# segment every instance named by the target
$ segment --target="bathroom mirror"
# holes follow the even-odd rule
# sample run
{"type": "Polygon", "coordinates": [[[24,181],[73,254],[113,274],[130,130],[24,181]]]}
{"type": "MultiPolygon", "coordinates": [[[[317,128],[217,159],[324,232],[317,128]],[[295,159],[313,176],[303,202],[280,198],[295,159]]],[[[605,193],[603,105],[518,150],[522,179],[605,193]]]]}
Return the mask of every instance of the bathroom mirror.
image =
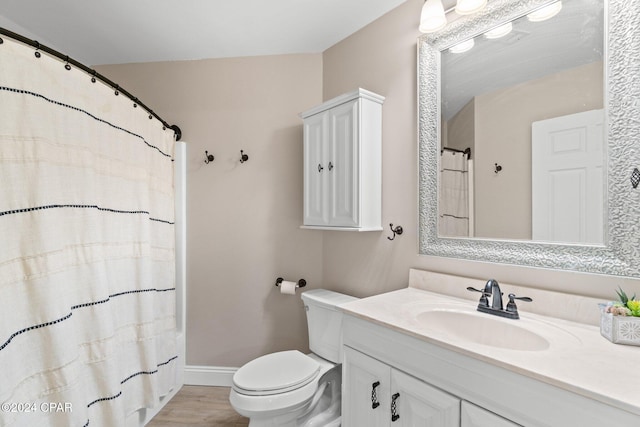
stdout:
{"type": "MultiPolygon", "coordinates": [[[[640,6],[620,0],[563,0],[561,13],[546,21],[531,22],[526,15],[554,2],[549,0],[493,0],[482,13],[455,20],[440,32],[423,36],[418,41],[419,186],[420,254],[628,276],[640,276],[635,254],[640,250],[639,208],[640,190],[633,188],[629,178],[640,162],[633,145],[639,144],[640,72],[629,37],[639,37],[640,31],[634,25],[632,17],[640,13],[640,6]],[[532,123],[573,115],[576,111],[559,108],[564,98],[571,98],[579,113],[594,111],[601,124],[592,126],[602,139],[600,179],[585,188],[585,194],[601,193],[590,208],[601,223],[595,237],[583,240],[561,235],[575,223],[559,227],[560,238],[534,232],[533,199],[537,180],[531,177],[536,151],[531,137],[539,126],[532,123]],[[467,203],[486,207],[487,212],[471,213],[471,227],[460,232],[456,226],[442,227],[439,214],[449,202],[441,200],[442,169],[451,168],[441,156],[444,147],[461,157],[464,150],[470,147],[474,170],[487,175],[485,180],[470,181],[473,195],[484,197],[467,203]],[[515,100],[507,98],[507,94],[531,84],[550,79],[556,81],[556,88],[544,96],[551,99],[532,115],[517,108],[540,102],[532,98],[543,92],[538,85],[515,100]],[[552,32],[554,18],[565,26],[578,25],[561,36],[556,34],[553,50],[548,45],[537,53],[528,44],[548,36],[534,34],[540,27],[552,32]],[[525,126],[517,131],[525,141],[516,155],[510,152],[516,145],[510,125],[523,120],[525,126]],[[511,32],[502,38],[487,39],[486,33],[508,23],[512,24],[511,32]],[[463,132],[451,126],[466,110],[472,110],[463,132]],[[476,45],[466,53],[452,53],[450,49],[473,39],[476,45]],[[523,177],[511,200],[501,184],[514,185],[517,176],[523,177]],[[494,133],[489,135],[477,123],[467,124],[480,119],[484,122],[494,122],[494,133]],[[509,51],[523,51],[526,46],[529,53],[524,58],[502,55],[509,51]],[[553,99],[554,94],[576,82],[582,85],[553,99]],[[505,142],[491,149],[485,147],[506,135],[505,142]],[[497,225],[492,230],[483,223],[487,218],[497,225]],[[506,224],[526,231],[512,234],[506,224]],[[494,109],[484,109],[491,97],[494,109]],[[494,112],[496,105],[507,110],[494,112]],[[460,144],[458,134],[466,134],[460,144]],[[579,14],[579,19],[573,19],[571,14],[579,14]]],[[[587,139],[581,131],[579,136],[558,139],[562,148],[587,139]]],[[[555,197],[573,209],[575,197],[555,197]]],[[[587,180],[581,176],[568,183],[574,183],[587,180]]],[[[556,191],[545,189],[542,194],[556,191]]]]}

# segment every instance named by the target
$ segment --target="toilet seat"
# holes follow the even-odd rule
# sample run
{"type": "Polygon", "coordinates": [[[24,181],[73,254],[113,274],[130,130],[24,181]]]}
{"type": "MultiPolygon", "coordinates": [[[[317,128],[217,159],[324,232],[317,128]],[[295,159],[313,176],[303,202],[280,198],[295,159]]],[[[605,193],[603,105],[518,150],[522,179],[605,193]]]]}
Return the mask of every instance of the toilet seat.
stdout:
{"type": "Polygon", "coordinates": [[[233,389],[238,393],[251,396],[265,396],[283,393],[298,389],[310,383],[316,379],[320,371],[320,364],[310,357],[296,350],[292,350],[268,354],[253,360],[240,368],[233,377],[233,389]]]}

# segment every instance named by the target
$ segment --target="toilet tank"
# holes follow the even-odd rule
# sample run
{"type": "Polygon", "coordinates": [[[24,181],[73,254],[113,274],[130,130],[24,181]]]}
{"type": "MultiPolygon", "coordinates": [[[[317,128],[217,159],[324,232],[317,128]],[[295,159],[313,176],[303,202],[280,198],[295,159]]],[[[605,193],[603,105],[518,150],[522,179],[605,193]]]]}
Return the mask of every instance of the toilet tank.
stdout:
{"type": "Polygon", "coordinates": [[[325,359],[335,363],[342,363],[342,323],[343,313],[338,308],[339,305],[359,299],[358,298],[327,290],[321,289],[315,289],[304,292],[301,295],[306,312],[309,336],[309,346],[311,351],[315,354],[325,359]]]}

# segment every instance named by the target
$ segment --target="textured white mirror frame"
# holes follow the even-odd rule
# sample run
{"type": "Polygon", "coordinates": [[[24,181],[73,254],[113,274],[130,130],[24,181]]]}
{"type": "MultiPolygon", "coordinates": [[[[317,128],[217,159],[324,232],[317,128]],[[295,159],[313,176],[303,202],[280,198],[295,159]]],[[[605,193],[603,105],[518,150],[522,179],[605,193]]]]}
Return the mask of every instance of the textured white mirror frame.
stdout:
{"type": "Polygon", "coordinates": [[[640,41],[640,27],[636,24],[640,13],[640,2],[624,0],[604,0],[605,20],[605,96],[607,131],[608,177],[607,182],[608,226],[605,232],[605,246],[595,246],[526,242],[522,241],[457,238],[443,238],[438,236],[438,185],[440,126],[440,52],[449,47],[552,1],[548,0],[494,0],[479,14],[457,20],[440,32],[418,38],[419,207],[419,254],[535,267],[634,277],[640,277],[640,188],[633,189],[630,179],[633,169],[640,166],[640,56],[637,52],[640,41]]]}

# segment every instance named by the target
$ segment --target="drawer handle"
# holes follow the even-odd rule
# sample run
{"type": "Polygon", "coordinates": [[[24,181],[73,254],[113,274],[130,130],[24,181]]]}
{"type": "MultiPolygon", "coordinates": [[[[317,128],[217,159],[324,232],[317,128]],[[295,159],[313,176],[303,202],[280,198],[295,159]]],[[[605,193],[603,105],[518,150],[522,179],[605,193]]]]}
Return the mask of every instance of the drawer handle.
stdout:
{"type": "Polygon", "coordinates": [[[381,382],[377,381],[372,384],[371,400],[372,402],[372,409],[376,409],[380,404],[377,399],[377,397],[376,388],[381,384],[379,383],[381,382]]]}
{"type": "Polygon", "coordinates": [[[329,171],[331,171],[334,167],[335,166],[331,163],[333,162],[329,162],[328,169],[329,167],[329,171]]]}
{"type": "Polygon", "coordinates": [[[321,173],[323,169],[322,165],[320,164],[318,164],[318,172],[321,173]]]}
{"type": "Polygon", "coordinates": [[[396,400],[400,397],[400,393],[396,393],[392,395],[391,408],[391,412],[392,416],[391,417],[391,421],[393,422],[397,421],[400,417],[400,416],[397,412],[397,405],[396,400]]]}

